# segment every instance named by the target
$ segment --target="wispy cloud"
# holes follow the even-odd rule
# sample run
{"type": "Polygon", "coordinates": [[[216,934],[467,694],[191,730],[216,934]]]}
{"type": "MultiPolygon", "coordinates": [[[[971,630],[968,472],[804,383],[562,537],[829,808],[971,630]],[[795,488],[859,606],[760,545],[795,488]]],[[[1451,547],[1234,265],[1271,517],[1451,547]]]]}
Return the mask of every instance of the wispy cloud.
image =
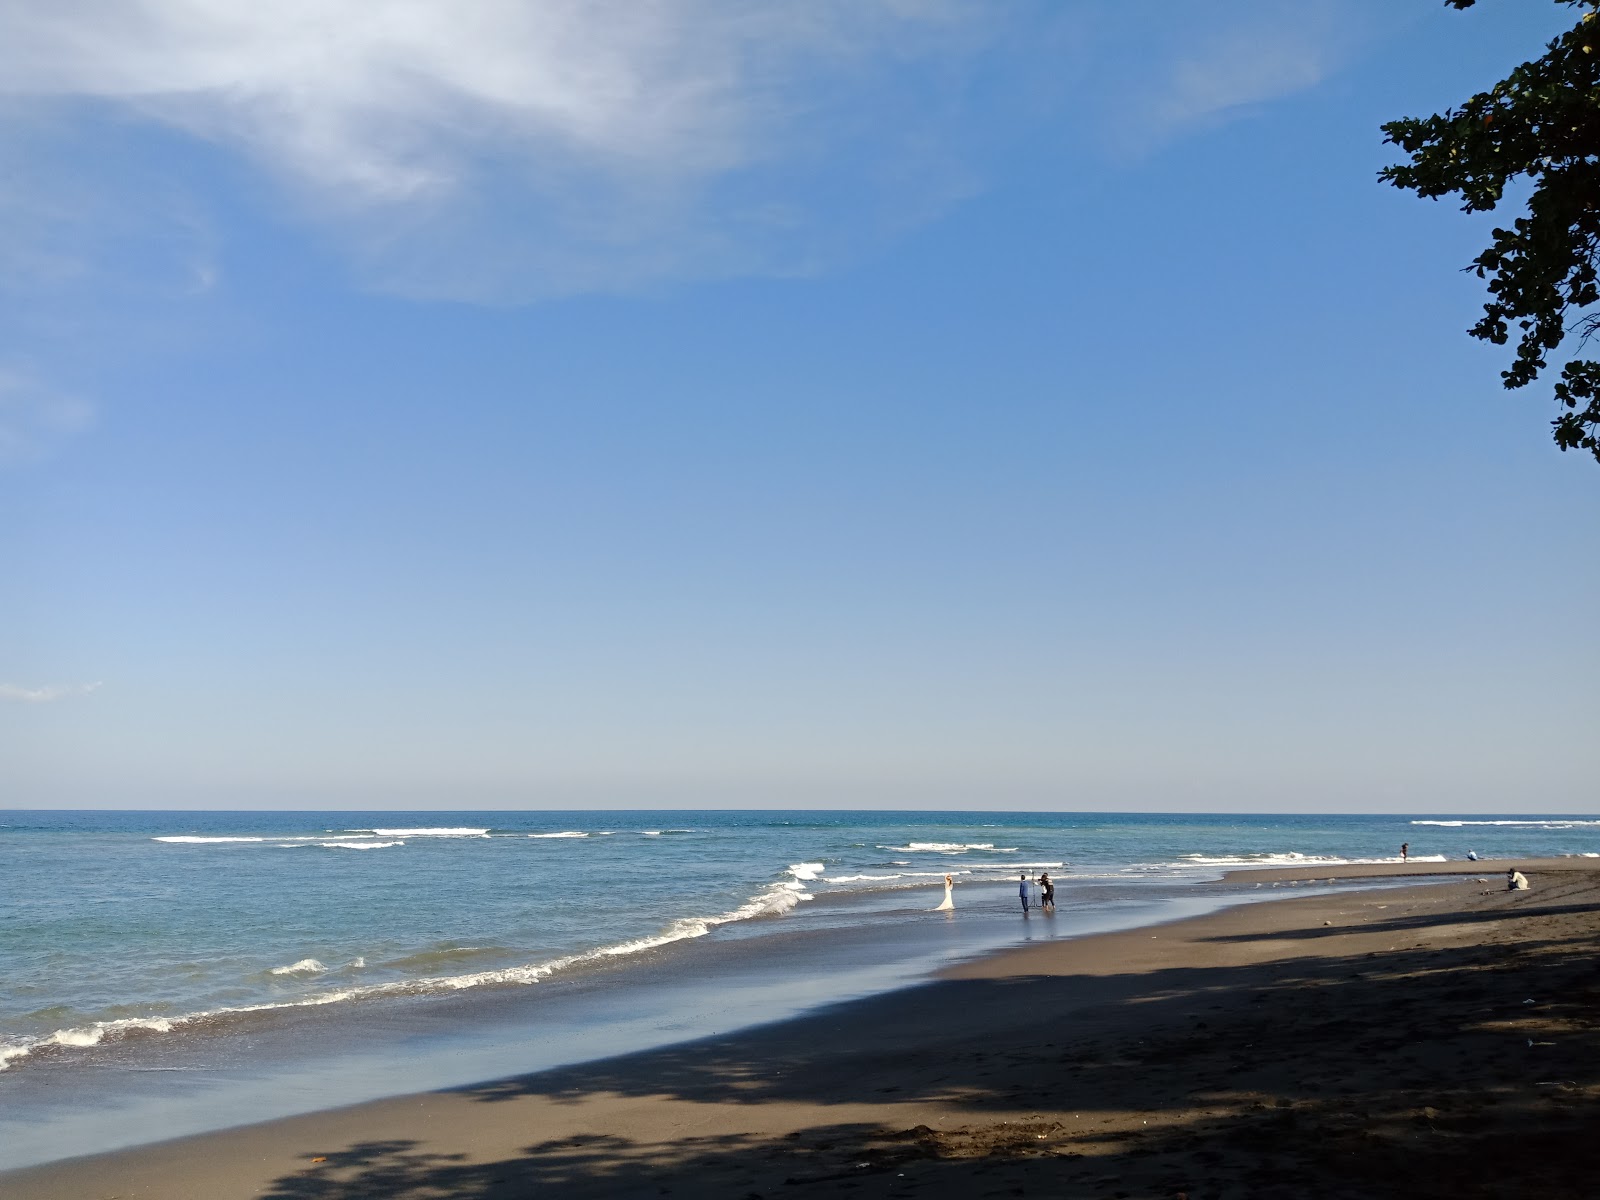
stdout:
{"type": "Polygon", "coordinates": [[[41,382],[29,372],[0,365],[0,465],[42,455],[58,438],[82,432],[92,424],[94,414],[91,406],[80,398],[61,392],[41,382]]]}
{"type": "Polygon", "coordinates": [[[1136,86],[1113,87],[1117,113],[1107,126],[1119,152],[1143,154],[1181,134],[1217,125],[1321,84],[1354,59],[1380,32],[1417,16],[1383,0],[1243,0],[1225,7],[1171,13],[1130,33],[1148,43],[1147,60],[1155,70],[1138,78],[1136,86]]]}
{"type": "Polygon", "coordinates": [[[48,703],[71,697],[93,693],[102,687],[102,682],[73,685],[53,685],[30,687],[9,683],[0,683],[0,700],[27,703],[48,703]]]}
{"type": "MultiPolygon", "coordinates": [[[[739,275],[813,273],[899,230],[936,217],[979,186],[981,145],[1017,135],[1007,117],[1063,121],[1121,154],[1143,154],[1173,137],[1314,85],[1339,68],[1393,7],[1392,0],[1245,0],[1201,9],[1139,0],[1021,0],[1000,6],[977,0],[638,0],[284,0],[256,6],[232,0],[56,0],[0,5],[0,146],[21,121],[50,130],[99,120],[136,121],[199,139],[251,161],[375,288],[409,295],[500,301],[739,275]],[[1026,99],[1003,114],[993,104],[1007,90],[1026,99]]],[[[178,253],[181,277],[208,288],[216,266],[202,239],[178,253]]],[[[181,209],[166,197],[117,205],[136,215],[181,209]]],[[[81,257],[62,252],[35,269],[82,273],[81,257]]],[[[65,207],[48,198],[29,219],[47,225],[65,207]]]]}
{"type": "Polygon", "coordinates": [[[989,17],[972,0],[830,0],[754,5],[733,0],[644,0],[619,6],[583,0],[357,0],[290,0],[255,7],[230,0],[64,0],[48,5],[13,5],[0,12],[0,91],[28,103],[93,100],[243,152],[283,183],[305,210],[333,226],[378,283],[403,291],[491,297],[636,285],[665,277],[804,268],[816,248],[797,237],[818,215],[801,177],[841,167],[855,176],[850,203],[889,191],[895,202],[961,192],[940,156],[927,154],[926,116],[938,107],[913,102],[927,80],[918,65],[942,71],[971,53],[989,17]]]}

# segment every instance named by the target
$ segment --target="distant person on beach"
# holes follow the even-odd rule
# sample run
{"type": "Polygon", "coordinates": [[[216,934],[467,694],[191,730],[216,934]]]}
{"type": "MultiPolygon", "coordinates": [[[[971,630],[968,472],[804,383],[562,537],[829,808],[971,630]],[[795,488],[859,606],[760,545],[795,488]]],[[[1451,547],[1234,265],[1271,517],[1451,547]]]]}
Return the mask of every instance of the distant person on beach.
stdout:
{"type": "Polygon", "coordinates": [[[1401,857],[1403,862],[1408,861],[1409,842],[1405,843],[1402,843],[1401,849],[1401,857]]]}
{"type": "Polygon", "coordinates": [[[1507,872],[1507,890],[1529,890],[1529,883],[1527,879],[1521,872],[1510,868],[1507,872]]]}
{"type": "Polygon", "coordinates": [[[1054,886],[1047,872],[1042,872],[1038,881],[1041,891],[1041,909],[1047,908],[1054,909],[1054,886]]]}
{"type": "Polygon", "coordinates": [[[1019,897],[1023,913],[1025,915],[1029,912],[1028,893],[1028,880],[1024,871],[1019,877],[1019,897]]]}
{"type": "Polygon", "coordinates": [[[1472,861],[1478,861],[1479,857],[1474,850],[1469,849],[1466,856],[1467,860],[1472,861]]]}
{"type": "Polygon", "coordinates": [[[953,876],[947,873],[944,877],[945,893],[943,901],[934,911],[940,911],[953,910],[953,876]]]}

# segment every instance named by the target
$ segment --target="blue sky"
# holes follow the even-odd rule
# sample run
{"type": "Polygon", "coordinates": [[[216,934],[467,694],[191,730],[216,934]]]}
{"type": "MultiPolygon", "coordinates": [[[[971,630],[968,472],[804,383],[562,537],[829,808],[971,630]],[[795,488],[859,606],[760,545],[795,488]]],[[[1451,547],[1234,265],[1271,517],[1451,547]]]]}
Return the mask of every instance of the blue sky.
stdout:
{"type": "Polygon", "coordinates": [[[1381,120],[1438,111],[1535,54],[1571,10],[1494,0],[1458,15],[1432,0],[1303,0],[1212,5],[855,0],[756,6],[701,0],[237,5],[223,0],[76,0],[0,13],[0,803],[17,807],[414,807],[753,806],[1394,811],[1591,811],[1597,652],[1584,632],[1600,577],[1594,464],[1551,445],[1547,391],[1500,389],[1502,354],[1464,336],[1484,297],[1464,266],[1492,223],[1379,186],[1381,120]]]}

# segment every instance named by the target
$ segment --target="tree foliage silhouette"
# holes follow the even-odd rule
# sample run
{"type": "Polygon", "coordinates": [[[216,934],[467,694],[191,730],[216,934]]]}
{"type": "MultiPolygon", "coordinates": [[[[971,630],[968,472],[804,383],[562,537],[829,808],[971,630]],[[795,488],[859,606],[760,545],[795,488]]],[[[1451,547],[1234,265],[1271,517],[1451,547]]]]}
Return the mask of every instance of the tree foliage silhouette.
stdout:
{"type": "MultiPolygon", "coordinates": [[[[1522,64],[1500,82],[1440,115],[1391,121],[1381,126],[1386,140],[1411,157],[1380,172],[1380,179],[1429,199],[1458,194],[1465,212],[1493,211],[1505,198],[1508,186],[1523,178],[1531,181],[1525,212],[1505,228],[1494,228],[1490,245],[1468,267],[1486,282],[1491,297],[1470,336],[1504,346],[1517,328],[1515,358],[1501,376],[1509,390],[1533,383],[1569,334],[1575,336],[1579,353],[1600,327],[1600,313],[1587,312],[1600,298],[1600,19],[1596,14],[1600,0],[1554,0],[1584,10],[1572,29],[1548,43],[1544,56],[1522,64]]],[[[1576,356],[1563,364],[1553,393],[1559,405],[1553,437],[1562,450],[1587,449],[1600,463],[1600,363],[1576,356]]],[[[1450,7],[1468,9],[1476,0],[1445,0],[1450,7]]]]}

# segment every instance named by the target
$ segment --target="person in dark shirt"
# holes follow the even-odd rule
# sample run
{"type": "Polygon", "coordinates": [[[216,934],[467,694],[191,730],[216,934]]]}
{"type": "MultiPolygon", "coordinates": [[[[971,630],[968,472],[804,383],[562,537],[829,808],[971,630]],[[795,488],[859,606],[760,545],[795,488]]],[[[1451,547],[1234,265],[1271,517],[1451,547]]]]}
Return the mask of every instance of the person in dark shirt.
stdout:
{"type": "Polygon", "coordinates": [[[1041,909],[1054,909],[1054,884],[1050,879],[1047,872],[1042,872],[1038,880],[1041,891],[1041,909]]]}

